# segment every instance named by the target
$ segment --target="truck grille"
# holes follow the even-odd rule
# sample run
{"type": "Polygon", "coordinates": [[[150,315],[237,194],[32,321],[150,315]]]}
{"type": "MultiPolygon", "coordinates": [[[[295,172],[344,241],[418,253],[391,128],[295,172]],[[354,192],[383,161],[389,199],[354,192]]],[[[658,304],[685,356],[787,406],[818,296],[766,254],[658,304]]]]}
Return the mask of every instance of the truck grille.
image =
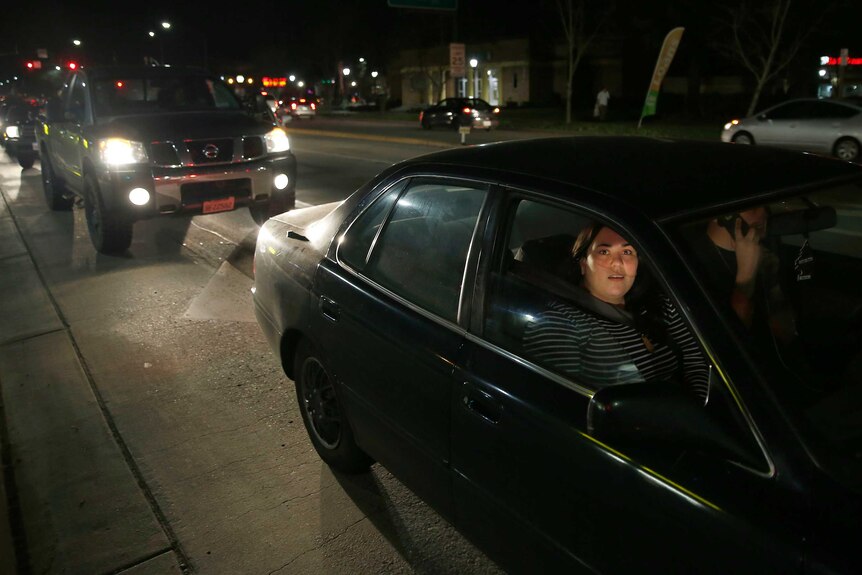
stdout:
{"type": "Polygon", "coordinates": [[[263,138],[259,137],[245,137],[243,140],[243,159],[252,159],[260,157],[264,155],[266,150],[263,138]]]}
{"type": "Polygon", "coordinates": [[[192,164],[204,164],[225,163],[230,162],[233,158],[233,139],[225,138],[227,139],[203,140],[192,140],[184,142],[190,156],[192,164]]]}
{"type": "Polygon", "coordinates": [[[181,164],[176,150],[173,144],[169,142],[156,142],[151,145],[150,154],[152,162],[157,165],[162,166],[175,166],[181,164]]]}
{"type": "MultiPolygon", "coordinates": [[[[168,141],[164,142],[152,142],[150,148],[151,161],[158,166],[168,167],[198,165],[209,165],[230,163],[234,161],[234,148],[235,140],[231,138],[220,138],[205,140],[188,140],[176,143],[168,141]]],[[[242,160],[250,160],[262,157],[266,154],[264,139],[259,136],[248,136],[242,138],[242,160]]]]}

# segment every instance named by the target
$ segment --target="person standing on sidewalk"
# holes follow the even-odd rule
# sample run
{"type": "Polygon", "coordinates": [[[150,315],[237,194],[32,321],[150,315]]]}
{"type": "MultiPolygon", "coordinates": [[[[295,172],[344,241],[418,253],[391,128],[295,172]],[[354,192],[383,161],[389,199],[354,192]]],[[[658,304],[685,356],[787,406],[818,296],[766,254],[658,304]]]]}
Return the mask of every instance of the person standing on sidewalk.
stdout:
{"type": "Polygon", "coordinates": [[[595,107],[596,111],[596,115],[599,121],[604,121],[606,118],[610,94],[606,87],[603,87],[597,94],[595,107]]]}

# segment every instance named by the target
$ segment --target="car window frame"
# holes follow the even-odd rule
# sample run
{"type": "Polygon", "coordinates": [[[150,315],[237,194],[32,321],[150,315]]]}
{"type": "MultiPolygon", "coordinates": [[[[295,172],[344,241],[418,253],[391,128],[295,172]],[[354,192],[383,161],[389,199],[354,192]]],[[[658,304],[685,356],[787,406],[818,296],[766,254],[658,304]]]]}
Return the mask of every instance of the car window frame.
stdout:
{"type": "Polygon", "coordinates": [[[481,256],[477,262],[474,295],[471,299],[472,313],[465,336],[470,342],[490,349],[548,379],[589,399],[593,397],[597,390],[546,368],[523,356],[500,346],[486,338],[484,332],[485,316],[493,266],[500,263],[502,250],[507,249],[509,218],[508,206],[514,198],[526,199],[556,206],[613,227],[630,240],[638,251],[638,256],[651,270],[653,280],[676,307],[682,320],[697,342],[710,366],[710,384],[721,386],[721,392],[730,404],[729,409],[735,410],[742,432],[747,433],[762,455],[762,468],[754,468],[738,462],[733,462],[754,474],[766,478],[774,477],[777,472],[774,460],[750,410],[746,405],[735,386],[716,359],[716,353],[694,319],[688,306],[682,305],[679,292],[667,278],[663,270],[665,266],[658,266],[649,249],[641,249],[644,243],[640,235],[620,218],[612,218],[599,206],[593,206],[589,201],[573,198],[562,199],[551,192],[511,185],[501,186],[496,191],[491,212],[486,220],[481,256]]]}
{"type": "Polygon", "coordinates": [[[339,239],[344,237],[367,210],[393,189],[400,186],[395,199],[385,216],[370,245],[365,257],[366,265],[370,260],[380,236],[385,230],[400,198],[409,190],[415,181],[439,180],[476,188],[485,188],[485,197],[477,215],[477,219],[469,243],[460,286],[456,316],[454,321],[432,311],[381,284],[362,270],[357,269],[339,256],[340,243],[336,244],[332,257],[341,268],[407,307],[439,324],[449,327],[462,335],[466,332],[466,325],[471,315],[472,290],[467,287],[475,284],[476,266],[488,217],[487,216],[494,193],[495,185],[486,179],[449,174],[420,172],[403,175],[383,183],[368,193],[355,212],[351,214],[337,235],[339,239]]]}

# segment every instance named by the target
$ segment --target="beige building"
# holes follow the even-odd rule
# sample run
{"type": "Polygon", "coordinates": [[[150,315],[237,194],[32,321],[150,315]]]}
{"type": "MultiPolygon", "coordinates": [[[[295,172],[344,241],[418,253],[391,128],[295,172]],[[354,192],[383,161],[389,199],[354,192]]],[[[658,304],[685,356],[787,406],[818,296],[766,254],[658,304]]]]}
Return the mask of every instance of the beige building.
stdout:
{"type": "Polygon", "coordinates": [[[399,61],[394,67],[397,71],[392,80],[393,98],[400,96],[403,107],[409,108],[425,106],[447,97],[480,97],[493,105],[520,104],[549,96],[552,89],[552,75],[554,68],[551,62],[538,63],[531,60],[529,40],[524,39],[509,39],[492,43],[466,45],[466,77],[453,77],[449,70],[449,46],[438,46],[425,49],[404,50],[399,56],[399,61]]]}

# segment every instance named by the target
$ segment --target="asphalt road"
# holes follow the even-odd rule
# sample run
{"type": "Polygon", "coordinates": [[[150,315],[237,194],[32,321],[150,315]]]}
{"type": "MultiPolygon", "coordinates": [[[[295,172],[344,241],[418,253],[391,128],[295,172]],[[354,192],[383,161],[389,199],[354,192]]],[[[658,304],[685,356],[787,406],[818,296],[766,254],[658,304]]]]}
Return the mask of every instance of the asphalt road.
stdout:
{"type": "MultiPolygon", "coordinates": [[[[251,255],[257,228],[246,211],[191,218],[137,222],[132,248],[122,257],[99,256],[90,245],[82,210],[50,212],[44,203],[38,166],[24,171],[0,152],[0,347],[0,392],[3,406],[0,433],[13,539],[21,573],[245,573],[497,573],[499,569],[379,465],[363,477],[336,476],[316,457],[302,424],[291,381],[285,377],[253,318],[251,299],[251,255]]],[[[342,198],[392,162],[451,144],[432,139],[428,144],[407,143],[399,130],[355,136],[314,133],[289,125],[299,165],[298,201],[305,206],[342,198]]],[[[317,129],[345,133],[354,128],[316,121],[317,129]]]]}

